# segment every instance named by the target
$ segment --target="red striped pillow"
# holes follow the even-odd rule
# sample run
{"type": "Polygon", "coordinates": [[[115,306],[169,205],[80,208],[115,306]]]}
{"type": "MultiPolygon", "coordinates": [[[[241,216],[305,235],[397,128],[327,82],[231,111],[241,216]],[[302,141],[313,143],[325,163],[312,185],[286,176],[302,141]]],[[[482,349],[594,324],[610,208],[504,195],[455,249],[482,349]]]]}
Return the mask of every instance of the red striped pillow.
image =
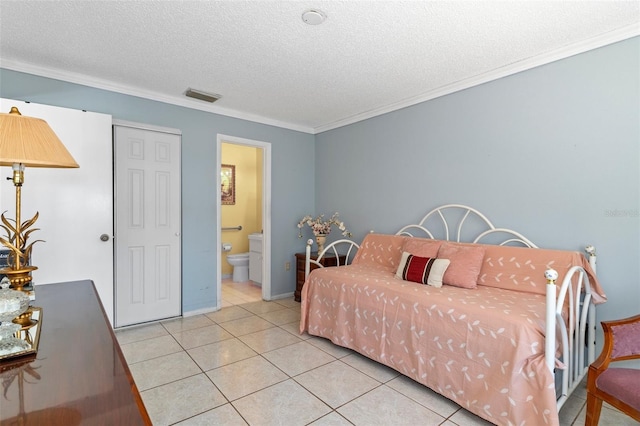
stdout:
{"type": "Polygon", "coordinates": [[[450,263],[449,259],[442,259],[414,256],[407,252],[403,252],[396,274],[397,278],[407,281],[430,285],[436,287],[442,287],[442,279],[445,272],[450,263]]]}

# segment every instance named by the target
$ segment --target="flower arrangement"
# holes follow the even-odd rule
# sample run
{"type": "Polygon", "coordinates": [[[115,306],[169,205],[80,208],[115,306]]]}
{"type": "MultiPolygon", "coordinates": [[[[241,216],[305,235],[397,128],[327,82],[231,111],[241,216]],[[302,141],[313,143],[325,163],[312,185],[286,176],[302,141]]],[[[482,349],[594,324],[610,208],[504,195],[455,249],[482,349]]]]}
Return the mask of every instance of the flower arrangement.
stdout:
{"type": "Polygon", "coordinates": [[[309,215],[302,218],[298,224],[299,233],[298,237],[302,238],[301,230],[304,225],[308,225],[312,230],[314,236],[323,235],[328,235],[331,231],[331,227],[334,226],[338,227],[344,237],[351,237],[351,232],[346,229],[344,222],[340,221],[338,212],[335,212],[329,220],[325,220],[323,215],[318,216],[315,218],[309,215]]]}

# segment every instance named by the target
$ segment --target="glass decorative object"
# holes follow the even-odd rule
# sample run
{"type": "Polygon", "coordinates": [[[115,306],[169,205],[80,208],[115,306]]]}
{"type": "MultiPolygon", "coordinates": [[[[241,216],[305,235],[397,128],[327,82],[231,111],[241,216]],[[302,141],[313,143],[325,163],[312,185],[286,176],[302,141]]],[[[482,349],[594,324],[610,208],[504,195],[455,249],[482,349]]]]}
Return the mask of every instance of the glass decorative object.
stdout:
{"type": "Polygon", "coordinates": [[[4,280],[0,284],[0,362],[10,358],[18,357],[36,353],[39,340],[42,309],[37,307],[30,307],[30,298],[28,293],[8,288],[8,283],[4,280]]]}
{"type": "Polygon", "coordinates": [[[4,325],[6,323],[11,323],[13,319],[24,313],[28,309],[30,301],[29,296],[23,292],[9,289],[6,282],[0,290],[0,325],[4,325]]]}
{"type": "Polygon", "coordinates": [[[0,342],[0,356],[4,356],[13,354],[25,351],[31,348],[30,344],[24,340],[18,338],[12,337],[7,338],[3,338],[0,342]]]}

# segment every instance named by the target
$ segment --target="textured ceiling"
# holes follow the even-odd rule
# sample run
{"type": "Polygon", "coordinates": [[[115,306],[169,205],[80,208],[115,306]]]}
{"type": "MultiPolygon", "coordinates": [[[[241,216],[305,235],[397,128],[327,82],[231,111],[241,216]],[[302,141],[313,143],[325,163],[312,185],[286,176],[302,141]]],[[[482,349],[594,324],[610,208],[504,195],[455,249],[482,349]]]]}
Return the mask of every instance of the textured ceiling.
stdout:
{"type": "Polygon", "coordinates": [[[439,1],[12,1],[0,0],[0,66],[247,119],[313,133],[347,124],[640,34],[640,1],[439,1]],[[183,94],[188,87],[223,96],[215,105],[185,98],[183,94]],[[311,26],[304,23],[300,15],[309,8],[322,10],[328,17],[322,25],[311,26]]]}

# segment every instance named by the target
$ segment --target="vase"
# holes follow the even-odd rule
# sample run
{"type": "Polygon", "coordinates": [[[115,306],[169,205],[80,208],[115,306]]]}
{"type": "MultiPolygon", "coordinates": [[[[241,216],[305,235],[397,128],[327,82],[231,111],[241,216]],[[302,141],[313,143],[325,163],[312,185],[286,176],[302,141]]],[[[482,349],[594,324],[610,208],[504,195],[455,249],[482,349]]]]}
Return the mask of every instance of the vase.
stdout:
{"type": "Polygon", "coordinates": [[[319,234],[317,235],[316,236],[316,240],[318,247],[318,253],[321,253],[324,249],[324,245],[326,241],[326,235],[324,234],[319,234]]]}

